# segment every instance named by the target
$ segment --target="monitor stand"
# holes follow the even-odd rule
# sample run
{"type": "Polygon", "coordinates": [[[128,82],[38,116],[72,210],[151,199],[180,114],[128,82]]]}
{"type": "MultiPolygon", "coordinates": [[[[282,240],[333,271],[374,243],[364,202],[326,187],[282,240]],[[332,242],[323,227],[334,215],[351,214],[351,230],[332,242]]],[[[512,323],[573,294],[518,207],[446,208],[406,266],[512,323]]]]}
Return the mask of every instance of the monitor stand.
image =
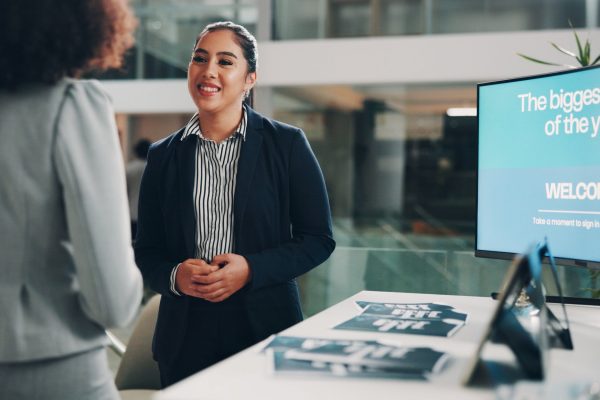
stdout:
{"type": "Polygon", "coordinates": [[[514,384],[519,380],[528,379],[517,364],[480,359],[477,366],[476,370],[468,384],[474,387],[489,388],[504,384],[514,384]]]}

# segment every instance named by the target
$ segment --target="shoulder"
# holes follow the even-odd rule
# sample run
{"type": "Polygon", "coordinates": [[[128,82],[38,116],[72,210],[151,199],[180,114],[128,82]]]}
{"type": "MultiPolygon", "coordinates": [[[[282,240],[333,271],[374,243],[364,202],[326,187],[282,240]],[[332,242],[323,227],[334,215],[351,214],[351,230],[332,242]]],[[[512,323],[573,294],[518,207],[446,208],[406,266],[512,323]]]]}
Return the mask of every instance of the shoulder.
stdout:
{"type": "Polygon", "coordinates": [[[98,104],[112,104],[112,100],[106,91],[97,80],[87,80],[65,79],[61,81],[60,86],[65,86],[67,95],[78,101],[87,101],[98,104]]]}
{"type": "Polygon", "coordinates": [[[111,99],[99,82],[94,80],[79,80],[67,78],[60,81],[55,90],[61,90],[64,94],[61,104],[61,112],[62,118],[70,119],[75,118],[87,121],[88,124],[95,125],[100,128],[107,124],[114,124],[115,120],[114,111],[111,99]],[[98,121],[102,121],[101,125],[98,121]]]}
{"type": "Polygon", "coordinates": [[[180,142],[181,137],[185,128],[183,127],[161,139],[155,142],[150,145],[150,151],[155,151],[157,150],[173,148],[176,144],[180,142]]]}
{"type": "Polygon", "coordinates": [[[148,163],[151,159],[155,160],[158,158],[162,158],[173,152],[175,148],[180,142],[181,137],[185,128],[180,128],[180,129],[161,139],[151,144],[148,153],[148,163]]]}

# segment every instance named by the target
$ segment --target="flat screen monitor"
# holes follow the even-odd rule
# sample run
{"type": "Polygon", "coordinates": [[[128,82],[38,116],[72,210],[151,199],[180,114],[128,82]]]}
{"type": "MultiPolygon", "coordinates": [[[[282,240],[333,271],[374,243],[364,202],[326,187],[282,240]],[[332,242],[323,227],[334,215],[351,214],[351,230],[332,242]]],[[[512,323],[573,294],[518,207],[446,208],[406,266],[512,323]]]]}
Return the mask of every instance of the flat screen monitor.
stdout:
{"type": "Polygon", "coordinates": [[[486,83],[478,84],[478,151],[476,256],[507,259],[525,251],[530,244],[547,239],[558,263],[565,265],[600,266],[600,67],[588,67],[554,73],[486,83]]]}

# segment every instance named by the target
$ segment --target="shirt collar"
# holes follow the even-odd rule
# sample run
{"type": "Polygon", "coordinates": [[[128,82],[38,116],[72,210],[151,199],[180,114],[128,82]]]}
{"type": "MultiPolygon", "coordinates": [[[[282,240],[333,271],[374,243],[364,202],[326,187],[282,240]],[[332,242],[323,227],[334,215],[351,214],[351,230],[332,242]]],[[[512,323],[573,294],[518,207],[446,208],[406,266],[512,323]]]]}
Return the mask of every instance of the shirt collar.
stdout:
{"type": "MultiPolygon", "coordinates": [[[[201,138],[205,139],[201,132],[198,113],[195,113],[187,124],[185,128],[182,136],[180,141],[184,141],[188,137],[192,135],[196,135],[201,138]]],[[[241,135],[244,142],[246,138],[247,124],[247,114],[246,107],[242,105],[242,118],[239,125],[236,128],[234,132],[230,137],[233,137],[237,134],[241,135]]]]}

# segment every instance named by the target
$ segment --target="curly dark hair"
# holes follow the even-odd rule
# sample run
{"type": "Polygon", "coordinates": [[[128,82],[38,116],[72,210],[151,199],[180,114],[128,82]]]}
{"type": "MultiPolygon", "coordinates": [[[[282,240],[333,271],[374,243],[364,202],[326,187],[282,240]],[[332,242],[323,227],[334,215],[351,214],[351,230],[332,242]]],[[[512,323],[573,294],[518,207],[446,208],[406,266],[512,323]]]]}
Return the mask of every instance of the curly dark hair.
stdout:
{"type": "Polygon", "coordinates": [[[96,70],[100,71],[121,66],[125,51],[133,45],[133,31],[137,23],[126,0],[1,0],[0,8],[0,88],[13,89],[28,83],[42,83],[51,84],[66,76],[77,77],[86,71],[96,70]]]}

